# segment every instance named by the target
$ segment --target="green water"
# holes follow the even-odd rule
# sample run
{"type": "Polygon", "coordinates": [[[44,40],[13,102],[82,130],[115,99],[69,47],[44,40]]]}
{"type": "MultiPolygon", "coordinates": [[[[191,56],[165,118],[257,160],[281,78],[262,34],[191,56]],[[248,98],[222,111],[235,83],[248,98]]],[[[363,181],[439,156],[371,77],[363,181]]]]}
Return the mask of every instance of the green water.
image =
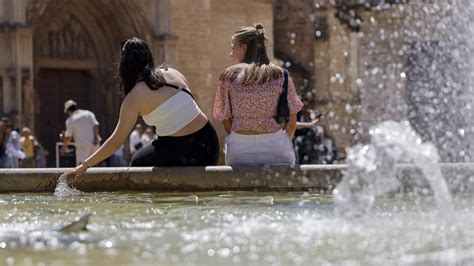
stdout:
{"type": "Polygon", "coordinates": [[[0,194],[0,265],[233,265],[393,265],[470,265],[474,260],[474,207],[472,195],[458,195],[455,199],[455,211],[439,212],[429,198],[413,199],[409,198],[380,200],[372,211],[358,216],[346,217],[335,210],[331,197],[327,195],[304,193],[225,192],[207,193],[86,193],[60,200],[49,194],[0,194]],[[87,232],[64,234],[54,231],[85,212],[93,212],[87,232]]]}

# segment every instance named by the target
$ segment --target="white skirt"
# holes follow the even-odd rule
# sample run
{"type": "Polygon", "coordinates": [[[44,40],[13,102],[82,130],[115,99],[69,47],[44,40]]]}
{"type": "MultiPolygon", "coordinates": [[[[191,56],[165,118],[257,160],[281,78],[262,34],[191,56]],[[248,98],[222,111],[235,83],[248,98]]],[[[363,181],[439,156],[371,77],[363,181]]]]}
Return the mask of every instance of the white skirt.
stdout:
{"type": "Polygon", "coordinates": [[[295,165],[295,154],[293,145],[289,137],[285,131],[280,130],[274,133],[257,135],[244,135],[233,132],[226,137],[225,151],[225,161],[227,165],[257,165],[272,164],[295,165]]]}

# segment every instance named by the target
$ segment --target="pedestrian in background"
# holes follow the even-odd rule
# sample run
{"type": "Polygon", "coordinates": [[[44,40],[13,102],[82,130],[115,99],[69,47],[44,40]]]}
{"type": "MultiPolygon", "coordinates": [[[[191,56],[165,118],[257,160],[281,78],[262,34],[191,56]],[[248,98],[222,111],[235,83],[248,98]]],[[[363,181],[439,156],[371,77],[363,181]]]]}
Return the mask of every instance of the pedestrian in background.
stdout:
{"type": "Polygon", "coordinates": [[[28,127],[24,127],[21,132],[22,137],[20,139],[20,145],[21,149],[25,155],[24,159],[20,162],[20,167],[23,168],[34,168],[36,159],[35,152],[35,148],[38,144],[36,141],[35,137],[31,135],[31,131],[28,127]]]}
{"type": "Polygon", "coordinates": [[[0,168],[8,168],[9,163],[8,162],[8,157],[6,153],[6,144],[7,140],[5,123],[3,121],[0,121],[0,168]]]}
{"type": "Polygon", "coordinates": [[[153,141],[157,139],[157,135],[156,135],[151,127],[148,127],[145,131],[143,135],[142,136],[141,141],[143,145],[144,146],[145,146],[153,142],[153,141]]]}
{"type": "Polygon", "coordinates": [[[144,146],[142,142],[142,138],[144,131],[143,126],[139,123],[137,123],[134,130],[131,133],[129,138],[129,142],[130,152],[131,156],[132,156],[140,149],[144,146]]]}
{"type": "Polygon", "coordinates": [[[8,121],[6,125],[6,135],[8,136],[6,146],[6,153],[8,157],[9,165],[10,168],[18,168],[19,166],[19,160],[25,158],[25,154],[21,151],[20,142],[20,137],[19,133],[15,130],[13,125],[12,123],[8,121]]]}
{"type": "Polygon", "coordinates": [[[65,152],[69,143],[73,140],[76,148],[76,165],[81,164],[84,160],[95,152],[99,147],[101,139],[99,133],[99,124],[93,112],[86,110],[78,109],[76,102],[72,100],[67,100],[64,105],[64,112],[69,116],[66,121],[66,131],[63,140],[64,144],[61,152],[65,152]]]}

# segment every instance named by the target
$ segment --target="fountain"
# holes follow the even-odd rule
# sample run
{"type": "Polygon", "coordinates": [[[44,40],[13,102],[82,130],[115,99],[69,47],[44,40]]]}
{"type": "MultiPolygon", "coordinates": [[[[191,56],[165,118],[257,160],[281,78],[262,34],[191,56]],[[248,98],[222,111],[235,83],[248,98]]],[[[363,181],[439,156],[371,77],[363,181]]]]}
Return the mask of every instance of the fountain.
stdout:
{"type": "Polygon", "coordinates": [[[55,196],[58,198],[65,198],[77,195],[81,192],[75,188],[72,188],[68,186],[68,184],[66,176],[64,174],[59,177],[55,188],[54,195],[55,196]]]}
{"type": "MultiPolygon", "coordinates": [[[[431,141],[438,149],[441,162],[472,162],[472,154],[474,147],[474,131],[472,102],[474,102],[474,67],[472,58],[474,54],[473,35],[474,7],[472,1],[460,0],[462,1],[433,1],[433,3],[422,3],[422,1],[400,1],[405,3],[396,6],[389,17],[384,19],[386,24],[379,24],[374,17],[368,18],[365,25],[369,29],[358,35],[362,45],[368,49],[367,55],[362,55],[362,63],[367,69],[360,75],[358,85],[361,95],[361,115],[365,129],[387,120],[408,120],[411,126],[420,136],[423,141],[431,141]]],[[[382,11],[388,6],[382,4],[376,7],[382,11]]]]}
{"type": "MultiPolygon", "coordinates": [[[[472,162],[473,113],[472,22],[472,1],[435,1],[431,4],[414,1],[349,1],[379,3],[372,8],[394,8],[393,19],[405,21],[395,34],[380,30],[356,37],[373,40],[376,51],[377,38],[388,40],[392,53],[410,56],[408,65],[400,67],[398,62],[383,63],[375,60],[370,66],[363,61],[375,58],[377,53],[364,58],[360,64],[366,68],[356,82],[362,98],[362,106],[348,106],[346,110],[359,110],[365,120],[350,129],[360,133],[370,126],[370,142],[356,144],[347,150],[347,168],[342,179],[332,193],[316,190],[280,192],[271,190],[297,188],[296,183],[310,184],[312,180],[303,169],[276,170],[270,167],[247,173],[225,168],[226,178],[211,178],[218,170],[182,172],[184,177],[174,184],[170,180],[174,169],[159,169],[165,177],[157,181],[143,176],[148,173],[141,169],[117,174],[105,174],[96,169],[90,169],[102,175],[99,184],[88,186],[92,189],[99,187],[118,190],[125,186],[116,185],[125,179],[130,188],[145,189],[155,182],[162,182],[166,191],[172,191],[187,184],[187,192],[136,192],[128,191],[87,193],[68,187],[64,177],[59,178],[55,193],[0,193],[0,265],[108,265],[154,265],[158,264],[201,265],[206,264],[225,265],[470,265],[474,260],[473,189],[459,189],[446,182],[439,167],[440,162],[472,162]],[[57,231],[67,221],[73,221],[85,213],[91,218],[86,231],[57,231]],[[199,183],[207,182],[230,191],[195,192],[188,189],[202,189],[199,183]],[[423,175],[400,175],[400,167],[404,169],[414,164],[423,175]],[[408,41],[399,46],[389,38],[404,38],[408,41]],[[429,42],[420,42],[420,35],[432,37],[429,42]],[[242,192],[239,188],[254,188],[262,191],[242,192]],[[392,7],[389,2],[404,3],[392,7]],[[392,91],[390,85],[394,85],[397,90],[392,91]],[[440,36],[442,41],[433,41],[440,36]]],[[[471,170],[462,181],[474,183],[471,170]]],[[[23,182],[12,178],[11,182],[23,182]]]]}
{"type": "Polygon", "coordinates": [[[447,210],[452,210],[452,201],[450,192],[438,165],[439,157],[435,146],[430,142],[423,143],[420,136],[410,127],[408,121],[399,122],[387,121],[372,128],[370,132],[372,139],[371,143],[367,145],[360,144],[348,149],[348,168],[343,179],[333,191],[334,201],[342,212],[354,212],[371,209],[377,197],[396,192],[400,190],[402,181],[396,176],[396,163],[412,163],[422,170],[424,177],[428,180],[440,208],[447,210]]]}

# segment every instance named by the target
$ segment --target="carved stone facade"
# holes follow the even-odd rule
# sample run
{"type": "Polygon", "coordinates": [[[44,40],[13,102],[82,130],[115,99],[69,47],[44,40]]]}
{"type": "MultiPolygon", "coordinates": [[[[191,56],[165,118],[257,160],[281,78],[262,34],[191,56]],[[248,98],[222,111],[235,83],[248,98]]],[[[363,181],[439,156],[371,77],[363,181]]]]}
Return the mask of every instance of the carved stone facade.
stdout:
{"type": "MultiPolygon", "coordinates": [[[[228,56],[231,33],[239,26],[262,22],[270,34],[273,30],[273,12],[271,0],[249,0],[233,1],[211,0],[73,0],[0,0],[0,113],[9,117],[19,126],[30,126],[41,142],[48,142],[50,151],[64,125],[63,102],[68,99],[76,99],[80,108],[86,108],[95,112],[101,124],[102,135],[106,138],[112,131],[117,121],[121,100],[117,92],[115,76],[120,40],[136,35],[148,42],[157,64],[164,62],[177,68],[184,73],[202,108],[208,116],[212,117],[212,106],[217,78],[220,72],[232,63],[228,56]]],[[[223,137],[223,129],[218,125],[218,130],[223,137]]]]}
{"type": "Polygon", "coordinates": [[[63,19],[51,25],[47,31],[47,35],[44,36],[44,39],[39,39],[39,57],[69,59],[90,59],[96,56],[92,46],[92,41],[91,39],[80,24],[80,22],[69,14],[60,19],[63,19]]]}

